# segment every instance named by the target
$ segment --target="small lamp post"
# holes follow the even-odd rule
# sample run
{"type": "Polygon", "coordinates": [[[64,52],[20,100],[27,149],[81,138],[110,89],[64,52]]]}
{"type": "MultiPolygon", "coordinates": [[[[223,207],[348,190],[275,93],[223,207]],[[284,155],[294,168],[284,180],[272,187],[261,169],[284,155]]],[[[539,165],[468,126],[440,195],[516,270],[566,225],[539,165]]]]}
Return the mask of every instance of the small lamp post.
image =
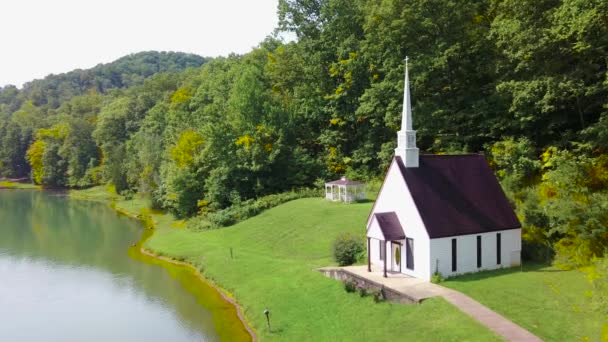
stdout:
{"type": "Polygon", "coordinates": [[[270,331],[271,327],[270,329],[270,311],[266,308],[265,307],[264,314],[266,316],[268,329],[270,331]]]}

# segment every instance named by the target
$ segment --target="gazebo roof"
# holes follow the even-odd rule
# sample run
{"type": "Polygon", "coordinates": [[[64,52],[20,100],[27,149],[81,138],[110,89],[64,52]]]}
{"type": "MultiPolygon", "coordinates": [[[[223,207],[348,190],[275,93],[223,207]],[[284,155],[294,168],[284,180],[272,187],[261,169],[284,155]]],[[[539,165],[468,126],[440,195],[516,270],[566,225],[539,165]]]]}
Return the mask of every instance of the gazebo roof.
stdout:
{"type": "Polygon", "coordinates": [[[346,177],[342,177],[341,179],[325,183],[327,184],[325,185],[342,185],[351,186],[364,185],[365,183],[355,181],[347,179],[346,177]]]}

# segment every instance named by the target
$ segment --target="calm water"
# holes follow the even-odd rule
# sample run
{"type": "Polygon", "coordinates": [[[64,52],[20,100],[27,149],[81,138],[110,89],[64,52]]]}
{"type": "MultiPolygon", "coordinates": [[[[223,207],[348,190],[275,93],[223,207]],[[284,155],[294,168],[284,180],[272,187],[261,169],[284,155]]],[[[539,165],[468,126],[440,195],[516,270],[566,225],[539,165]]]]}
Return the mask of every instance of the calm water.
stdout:
{"type": "Polygon", "coordinates": [[[211,314],[163,268],[134,260],[127,255],[128,248],[141,237],[142,229],[135,221],[117,215],[109,208],[100,204],[74,200],[42,191],[0,191],[0,341],[214,341],[220,339],[215,332],[211,314]]]}

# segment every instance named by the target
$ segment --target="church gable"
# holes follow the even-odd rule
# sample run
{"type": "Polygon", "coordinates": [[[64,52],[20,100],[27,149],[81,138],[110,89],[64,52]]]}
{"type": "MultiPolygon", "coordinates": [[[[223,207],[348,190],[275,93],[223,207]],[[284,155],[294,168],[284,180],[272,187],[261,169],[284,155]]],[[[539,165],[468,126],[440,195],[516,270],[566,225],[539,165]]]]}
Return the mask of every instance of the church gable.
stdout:
{"type": "Polygon", "coordinates": [[[423,222],[419,214],[415,203],[411,196],[399,167],[395,159],[394,159],[385,177],[380,191],[368,218],[367,226],[369,232],[375,214],[381,213],[394,212],[403,228],[406,236],[427,237],[423,222]]]}

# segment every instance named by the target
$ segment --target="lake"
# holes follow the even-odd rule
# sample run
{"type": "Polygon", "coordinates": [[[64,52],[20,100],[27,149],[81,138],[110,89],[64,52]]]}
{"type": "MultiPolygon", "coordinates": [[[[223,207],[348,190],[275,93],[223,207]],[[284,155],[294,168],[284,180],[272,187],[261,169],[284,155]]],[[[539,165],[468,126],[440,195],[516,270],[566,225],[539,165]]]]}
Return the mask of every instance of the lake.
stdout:
{"type": "MultiPolygon", "coordinates": [[[[165,268],[130,257],[129,248],[141,238],[143,229],[135,220],[119,216],[105,204],[74,200],[54,192],[15,190],[0,191],[0,341],[216,341],[220,339],[211,309],[204,308],[201,296],[201,289],[187,291],[181,278],[196,277],[182,275],[187,271],[176,269],[170,273],[165,268]]],[[[240,325],[239,321],[226,326],[240,325]]]]}

